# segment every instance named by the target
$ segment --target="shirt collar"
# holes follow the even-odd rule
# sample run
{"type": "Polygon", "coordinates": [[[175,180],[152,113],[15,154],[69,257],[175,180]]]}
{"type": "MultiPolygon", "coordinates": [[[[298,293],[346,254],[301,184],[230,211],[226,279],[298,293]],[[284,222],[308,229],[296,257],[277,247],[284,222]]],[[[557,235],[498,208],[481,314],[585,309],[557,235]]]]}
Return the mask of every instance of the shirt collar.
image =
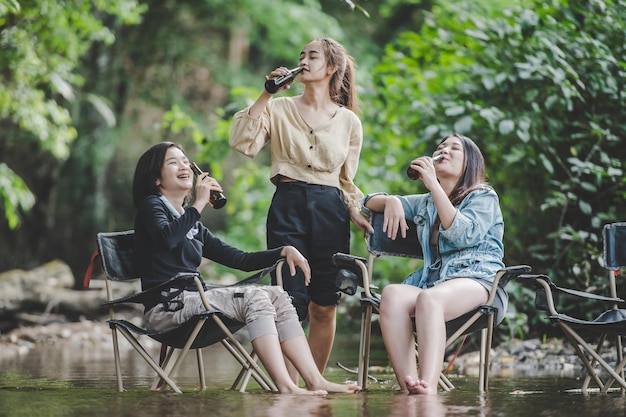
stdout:
{"type": "Polygon", "coordinates": [[[181,217],[183,213],[184,215],[184,209],[181,210],[183,211],[179,213],[169,201],[165,196],[161,195],[158,197],[163,201],[166,206],[175,217],[176,218],[177,218],[181,217]]]}

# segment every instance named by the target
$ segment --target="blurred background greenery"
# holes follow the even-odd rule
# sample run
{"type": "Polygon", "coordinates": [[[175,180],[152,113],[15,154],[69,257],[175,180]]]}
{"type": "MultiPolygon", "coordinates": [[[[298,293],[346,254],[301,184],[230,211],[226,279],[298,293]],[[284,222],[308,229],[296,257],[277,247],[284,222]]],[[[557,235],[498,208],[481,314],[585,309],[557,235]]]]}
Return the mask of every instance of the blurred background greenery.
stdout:
{"type": "MultiPolygon", "coordinates": [[[[0,271],[17,268],[29,269],[55,258],[68,263],[79,282],[94,248],[96,232],[132,229],[133,213],[130,188],[136,159],[150,144],[167,139],[183,144],[188,154],[222,182],[230,203],[221,211],[206,210],[203,219],[217,235],[247,251],[265,248],[265,217],[274,188],[269,181],[269,152],[250,160],[229,149],[228,136],[232,114],[253,101],[261,91],[265,74],[277,66],[295,67],[301,48],[312,38],[330,36],[342,42],[357,62],[357,82],[365,140],[356,183],[365,192],[416,193],[426,190],[402,174],[410,158],[432,153],[441,137],[455,130],[473,138],[485,153],[489,178],[499,194],[505,218],[506,264],[530,264],[535,271],[549,274],[561,285],[604,292],[601,231],[603,224],[626,219],[626,183],[624,168],[626,121],[626,2],[622,0],[171,0],[0,0],[0,271]]],[[[533,294],[512,283],[506,336],[538,336],[552,331],[533,311],[533,294]]],[[[404,259],[378,261],[374,280],[380,286],[400,280],[419,265],[404,259]]],[[[361,234],[354,228],[352,253],[366,256],[361,234]]],[[[570,306],[571,314],[584,313],[587,306],[570,306]]],[[[299,94],[300,86],[296,82],[288,94],[299,94]]]]}

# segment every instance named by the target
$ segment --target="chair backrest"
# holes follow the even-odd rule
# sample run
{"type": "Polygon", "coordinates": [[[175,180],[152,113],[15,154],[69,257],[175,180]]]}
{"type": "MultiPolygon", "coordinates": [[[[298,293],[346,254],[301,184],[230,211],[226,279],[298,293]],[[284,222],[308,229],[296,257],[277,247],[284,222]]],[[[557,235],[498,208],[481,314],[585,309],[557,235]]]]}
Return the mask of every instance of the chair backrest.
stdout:
{"type": "Polygon", "coordinates": [[[102,232],[97,234],[97,242],[104,271],[108,279],[118,281],[134,280],[139,278],[135,268],[133,259],[134,243],[134,230],[129,230],[120,232],[102,232]]]}
{"type": "Polygon", "coordinates": [[[606,224],[603,229],[603,239],[604,243],[603,247],[605,267],[608,270],[617,271],[626,268],[626,222],[619,222],[617,223],[606,224]]]}
{"type": "Polygon", "coordinates": [[[368,237],[367,242],[367,247],[369,252],[377,256],[381,255],[396,256],[422,259],[423,255],[417,237],[416,226],[414,222],[407,220],[409,228],[406,233],[406,238],[403,238],[399,233],[395,240],[390,239],[383,230],[384,214],[381,212],[375,212],[371,212],[370,222],[374,230],[368,237]]]}

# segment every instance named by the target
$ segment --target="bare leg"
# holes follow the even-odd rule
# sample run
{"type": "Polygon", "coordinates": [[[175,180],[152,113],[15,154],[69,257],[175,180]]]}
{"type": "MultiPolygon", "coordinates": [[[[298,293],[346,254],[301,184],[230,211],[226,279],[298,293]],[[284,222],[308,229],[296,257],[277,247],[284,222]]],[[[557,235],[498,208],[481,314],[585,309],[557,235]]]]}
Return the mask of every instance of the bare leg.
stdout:
{"type": "Polygon", "coordinates": [[[310,301],[309,308],[309,315],[310,319],[309,330],[309,346],[318,369],[322,375],[323,374],[328,362],[334,341],[336,325],[336,306],[322,306],[310,301]]]}
{"type": "Polygon", "coordinates": [[[297,336],[289,339],[283,342],[281,346],[284,354],[294,365],[303,379],[306,385],[309,390],[342,393],[355,393],[360,391],[361,387],[355,384],[340,384],[331,382],[325,379],[319,370],[310,351],[306,338],[303,336],[297,336]]]}
{"type": "Polygon", "coordinates": [[[446,322],[460,316],[487,300],[488,295],[486,290],[478,283],[470,279],[459,278],[447,281],[427,290],[422,291],[417,298],[415,306],[415,319],[420,367],[420,380],[414,381],[410,380],[408,375],[405,381],[409,392],[421,394],[437,394],[438,381],[444,360],[446,337],[446,322]]]}
{"type": "Polygon", "coordinates": [[[417,298],[415,309],[415,322],[418,345],[418,352],[420,363],[420,374],[421,380],[408,386],[410,392],[424,394],[435,394],[437,391],[437,384],[443,363],[445,351],[446,333],[446,326],[444,317],[443,306],[434,298],[430,296],[429,291],[423,291],[417,298]]]}
{"type": "Polygon", "coordinates": [[[289,359],[285,356],[284,357],[286,367],[290,376],[290,377],[295,384],[299,384],[299,374],[296,368],[289,359]]]}
{"type": "MultiPolygon", "coordinates": [[[[303,394],[309,394],[326,395],[327,391],[320,389],[307,390],[299,387],[294,383],[286,367],[281,348],[277,335],[273,334],[268,334],[255,338],[252,342],[253,349],[257,354],[268,372],[270,376],[275,383],[280,393],[303,394]]],[[[306,340],[304,335],[294,339],[300,338],[306,346],[306,340]]]]}
{"type": "Polygon", "coordinates": [[[381,298],[380,313],[381,329],[384,343],[397,379],[402,391],[408,392],[406,377],[417,381],[417,364],[414,347],[415,338],[413,334],[411,318],[414,314],[417,296],[422,290],[412,286],[401,284],[392,284],[384,287],[381,298]]]}

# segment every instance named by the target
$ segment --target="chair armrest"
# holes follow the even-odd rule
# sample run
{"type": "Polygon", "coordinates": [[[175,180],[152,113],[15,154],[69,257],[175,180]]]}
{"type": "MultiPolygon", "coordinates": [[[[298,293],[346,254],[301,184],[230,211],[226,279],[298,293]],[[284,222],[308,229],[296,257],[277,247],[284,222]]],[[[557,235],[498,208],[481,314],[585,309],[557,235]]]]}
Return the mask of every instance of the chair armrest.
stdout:
{"type": "Polygon", "coordinates": [[[337,285],[341,291],[349,295],[354,295],[359,286],[365,289],[367,293],[367,297],[371,295],[369,290],[371,286],[368,268],[368,262],[366,259],[343,253],[335,253],[332,258],[333,263],[339,270],[336,280],[337,285]]]}
{"type": "Polygon", "coordinates": [[[608,297],[586,292],[557,286],[551,280],[549,276],[542,274],[520,274],[515,279],[524,285],[532,285],[536,290],[536,297],[535,304],[538,309],[544,310],[550,312],[553,316],[558,314],[556,307],[558,304],[559,296],[563,294],[589,300],[612,303],[624,303],[623,299],[615,297],[608,297]]]}
{"type": "Polygon", "coordinates": [[[531,271],[531,267],[527,265],[516,265],[506,267],[500,270],[496,273],[488,299],[485,305],[489,306],[493,305],[496,296],[496,292],[495,290],[499,287],[505,289],[508,283],[513,279],[522,274],[527,273],[531,271]]]}
{"type": "Polygon", "coordinates": [[[506,267],[498,272],[494,280],[494,286],[497,285],[504,289],[508,284],[511,280],[522,274],[526,274],[531,272],[531,267],[527,265],[515,265],[506,267]]]}
{"type": "Polygon", "coordinates": [[[198,274],[182,273],[158,285],[146,290],[120,298],[107,301],[102,304],[105,306],[127,303],[133,303],[144,304],[164,301],[168,300],[168,294],[174,292],[172,289],[177,290],[182,290],[195,282],[200,281],[198,274]]]}
{"type": "Polygon", "coordinates": [[[364,265],[366,269],[368,261],[364,258],[359,257],[348,254],[338,252],[333,255],[332,258],[333,263],[337,268],[346,269],[360,276],[363,272],[361,265],[364,265]]]}

